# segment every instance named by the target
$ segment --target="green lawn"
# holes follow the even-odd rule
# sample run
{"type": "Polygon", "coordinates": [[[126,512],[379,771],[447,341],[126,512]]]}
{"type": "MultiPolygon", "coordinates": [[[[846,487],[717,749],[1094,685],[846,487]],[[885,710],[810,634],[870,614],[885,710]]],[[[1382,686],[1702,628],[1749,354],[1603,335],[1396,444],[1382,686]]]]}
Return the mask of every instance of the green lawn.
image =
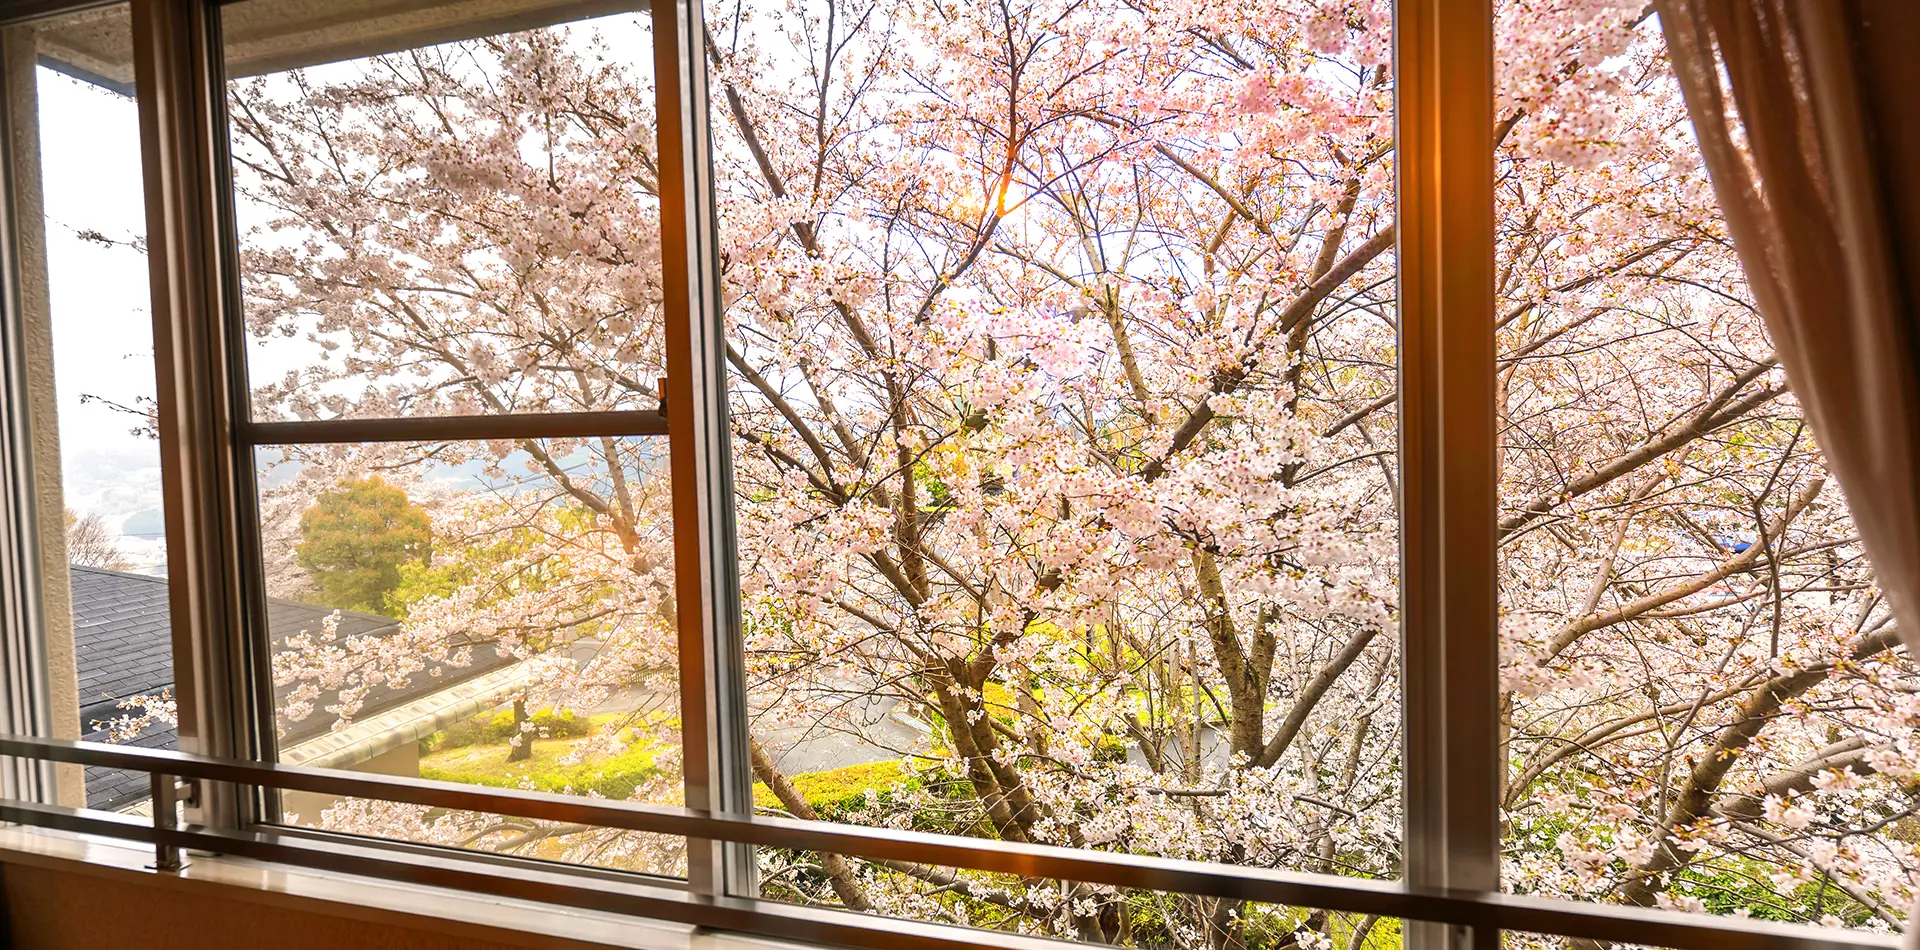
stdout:
{"type": "MultiPolygon", "coordinates": [[[[508,788],[530,787],[542,791],[579,794],[593,792],[613,800],[629,799],[636,787],[654,775],[657,746],[647,741],[632,742],[624,753],[611,757],[592,757],[571,766],[559,761],[572,753],[576,746],[592,739],[588,737],[533,739],[533,755],[524,761],[508,762],[512,747],[506,743],[480,743],[437,749],[422,756],[420,767],[421,778],[508,788]]],[[[609,713],[590,717],[594,732],[607,723],[627,717],[630,713],[609,713]]]]}
{"type": "MultiPolygon", "coordinates": [[[[468,784],[579,794],[593,792],[618,801],[630,797],[635,787],[656,775],[658,746],[646,740],[634,742],[620,756],[590,756],[575,765],[560,762],[604,728],[633,715],[629,713],[603,713],[580,721],[587,728],[567,730],[577,735],[533,739],[533,754],[528,760],[508,762],[511,747],[503,741],[484,741],[499,733],[488,715],[436,735],[423,743],[419,774],[424,778],[468,784]]],[[[905,774],[898,760],[884,760],[788,777],[821,818],[833,820],[862,805],[869,789],[884,795],[899,785],[918,786],[919,778],[905,774]]],[[[783,809],[768,787],[757,782],[753,790],[757,808],[783,809]]]]}
{"type": "MultiPolygon", "coordinates": [[[[863,803],[868,789],[884,794],[895,785],[908,780],[897,760],[885,760],[789,776],[789,781],[823,820],[834,820],[863,803]]],[[[757,808],[785,810],[770,788],[763,783],[755,783],[753,790],[755,804],[757,808]]]]}

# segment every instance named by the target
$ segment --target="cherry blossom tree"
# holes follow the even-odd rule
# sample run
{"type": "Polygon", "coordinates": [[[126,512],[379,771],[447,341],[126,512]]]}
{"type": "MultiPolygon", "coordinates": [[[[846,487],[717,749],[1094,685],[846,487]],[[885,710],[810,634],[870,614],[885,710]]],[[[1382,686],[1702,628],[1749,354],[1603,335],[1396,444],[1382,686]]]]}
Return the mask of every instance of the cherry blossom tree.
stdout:
{"type": "MultiPolygon", "coordinates": [[[[999,838],[1365,876],[1398,874],[1400,814],[1391,7],[1380,0],[1035,0],[994,6],[927,0],[713,3],[704,57],[712,78],[754,771],[780,812],[999,838]],[[902,763],[902,779],[824,816],[781,761],[795,735],[834,736],[902,763]]],[[[1745,289],[1646,11],[1610,0],[1500,4],[1498,297],[1505,865],[1510,888],[1553,895],[1896,928],[1913,892],[1914,674],[1745,289]]],[[[267,346],[305,355],[295,371],[256,388],[257,412],[298,418],[653,407],[661,366],[656,143],[642,27],[622,21],[514,34],[237,83],[231,92],[249,327],[267,346]]],[[[375,471],[398,484],[478,468],[484,486],[432,499],[435,578],[408,600],[402,634],[373,642],[316,630],[274,658],[295,699],[282,715],[352,717],[367,689],[459,666],[477,649],[505,650],[529,665],[541,703],[585,711],[619,696],[670,703],[676,671],[664,453],[643,439],[289,448],[296,474],[268,492],[268,537],[328,486],[375,471]]],[[[1387,939],[1374,920],[771,850],[760,856],[766,891],[793,899],[1107,941],[1187,947],[1313,946],[1387,939]]],[[[320,818],[332,827],[653,869],[681,861],[673,845],[608,832],[350,802],[320,818]]],[[[636,797],[677,800],[670,769],[636,797]]]]}

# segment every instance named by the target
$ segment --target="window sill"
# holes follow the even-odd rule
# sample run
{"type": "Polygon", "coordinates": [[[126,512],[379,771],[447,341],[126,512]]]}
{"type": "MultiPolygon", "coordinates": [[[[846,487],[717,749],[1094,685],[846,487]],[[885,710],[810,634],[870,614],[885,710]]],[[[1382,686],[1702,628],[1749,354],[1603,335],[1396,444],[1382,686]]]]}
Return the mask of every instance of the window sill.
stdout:
{"type": "Polygon", "coordinates": [[[26,866],[105,879],[129,885],[174,890],[383,925],[430,931],[480,941],[545,950],[799,950],[808,944],[705,931],[681,924],[303,868],[227,856],[192,855],[178,874],[152,870],[152,849],[104,838],[16,826],[0,827],[0,864],[26,866]]]}

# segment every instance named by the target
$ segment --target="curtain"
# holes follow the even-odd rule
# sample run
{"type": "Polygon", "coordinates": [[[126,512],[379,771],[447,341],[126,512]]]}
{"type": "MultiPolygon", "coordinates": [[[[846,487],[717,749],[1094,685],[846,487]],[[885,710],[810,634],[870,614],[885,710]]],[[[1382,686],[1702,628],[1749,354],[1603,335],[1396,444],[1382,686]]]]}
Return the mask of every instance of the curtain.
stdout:
{"type": "MultiPolygon", "coordinates": [[[[1920,83],[1920,3],[1915,0],[1661,0],[1658,8],[1670,55],[1727,226],[1792,388],[1852,509],[1862,542],[1908,647],[1920,650],[1920,160],[1920,122],[1908,100],[1920,83]]],[[[1909,927],[1906,947],[1920,949],[1920,927],[1909,927]]]]}

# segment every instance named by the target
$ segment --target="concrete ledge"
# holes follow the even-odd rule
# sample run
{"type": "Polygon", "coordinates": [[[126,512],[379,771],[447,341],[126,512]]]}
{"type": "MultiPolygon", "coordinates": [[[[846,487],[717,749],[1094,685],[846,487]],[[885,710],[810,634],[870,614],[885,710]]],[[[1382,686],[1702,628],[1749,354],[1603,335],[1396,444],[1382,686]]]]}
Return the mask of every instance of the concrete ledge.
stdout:
{"type": "Polygon", "coordinates": [[[460,683],[407,704],[351,723],[332,732],[280,751],[281,763],[345,769],[403,745],[416,742],[452,724],[487,711],[519,691],[531,675],[522,662],[460,683]]]}

